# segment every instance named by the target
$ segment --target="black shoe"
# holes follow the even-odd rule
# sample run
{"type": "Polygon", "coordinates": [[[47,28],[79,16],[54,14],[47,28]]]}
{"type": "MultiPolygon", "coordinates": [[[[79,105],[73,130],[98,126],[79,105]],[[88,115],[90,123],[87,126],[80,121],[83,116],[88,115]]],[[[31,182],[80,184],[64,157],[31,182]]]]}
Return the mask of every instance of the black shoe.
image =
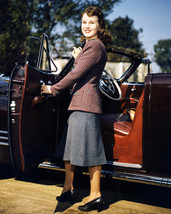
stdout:
{"type": "Polygon", "coordinates": [[[60,202],[68,202],[68,201],[72,203],[74,202],[75,196],[74,190],[70,190],[66,192],[61,194],[60,196],[56,197],[56,199],[60,202]]]}
{"type": "Polygon", "coordinates": [[[98,197],[100,198],[97,198],[89,202],[84,205],[80,206],[78,206],[78,209],[82,211],[88,212],[92,210],[98,210],[99,213],[101,211],[103,206],[104,206],[104,201],[103,203],[102,197],[98,197]]]}

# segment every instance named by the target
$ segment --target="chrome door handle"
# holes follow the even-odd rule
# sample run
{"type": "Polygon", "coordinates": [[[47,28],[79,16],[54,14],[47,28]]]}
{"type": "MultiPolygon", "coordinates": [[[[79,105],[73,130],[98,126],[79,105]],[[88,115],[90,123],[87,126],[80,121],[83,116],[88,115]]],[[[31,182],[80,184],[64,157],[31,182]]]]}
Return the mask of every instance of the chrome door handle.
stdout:
{"type": "Polygon", "coordinates": [[[136,88],[132,88],[131,90],[132,92],[136,91],[136,88]]]}

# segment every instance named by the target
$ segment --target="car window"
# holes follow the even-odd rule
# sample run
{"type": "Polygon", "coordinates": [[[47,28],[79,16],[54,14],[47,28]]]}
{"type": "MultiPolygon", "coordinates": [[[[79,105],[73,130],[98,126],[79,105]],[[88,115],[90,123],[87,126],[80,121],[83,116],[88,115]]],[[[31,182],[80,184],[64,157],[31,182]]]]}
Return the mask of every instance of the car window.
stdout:
{"type": "Polygon", "coordinates": [[[30,40],[28,50],[27,61],[29,64],[30,65],[35,68],[37,67],[37,63],[39,52],[40,44],[40,40],[32,38],[30,38],[30,40]]]}
{"type": "Polygon", "coordinates": [[[47,43],[45,39],[43,42],[43,47],[44,47],[41,60],[40,67],[39,66],[40,70],[50,70],[49,65],[50,62],[48,57],[50,56],[46,53],[45,49],[46,50],[48,50],[49,47],[47,47],[47,43]]]}
{"type": "Polygon", "coordinates": [[[125,73],[130,66],[132,62],[132,59],[126,56],[114,53],[108,53],[107,55],[108,59],[106,64],[105,69],[113,78],[119,79],[122,75],[124,73],[125,73]]]}
{"type": "Polygon", "coordinates": [[[49,47],[48,43],[48,39],[45,37],[43,37],[42,41],[35,37],[32,37],[31,36],[30,41],[28,52],[27,60],[29,64],[30,65],[35,68],[39,70],[49,71],[55,71],[58,69],[54,66],[54,62],[50,59],[49,47]],[[52,66],[53,64],[53,69],[51,70],[52,66]]]}
{"type": "Polygon", "coordinates": [[[145,76],[147,76],[148,72],[148,66],[147,62],[145,65],[145,63],[141,63],[133,74],[128,78],[127,82],[136,83],[134,82],[143,83],[145,82],[145,76]]]}

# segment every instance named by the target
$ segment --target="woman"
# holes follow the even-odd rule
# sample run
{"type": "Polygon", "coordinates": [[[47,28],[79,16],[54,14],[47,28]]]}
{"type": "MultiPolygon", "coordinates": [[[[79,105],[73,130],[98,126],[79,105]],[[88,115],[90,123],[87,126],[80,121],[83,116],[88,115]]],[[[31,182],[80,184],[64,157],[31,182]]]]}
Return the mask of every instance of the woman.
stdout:
{"type": "Polygon", "coordinates": [[[103,203],[100,188],[101,166],[106,163],[106,159],[101,135],[100,124],[101,104],[99,90],[99,81],[107,60],[106,51],[104,44],[110,40],[111,38],[110,34],[105,30],[105,27],[103,15],[100,9],[90,5],[82,14],[82,22],[81,27],[83,35],[81,41],[86,41],[85,45],[76,58],[75,63],[75,68],[70,72],[59,82],[51,86],[47,85],[42,87],[42,93],[52,93],[54,97],[60,92],[73,85],[72,98],[68,110],[72,112],[68,120],[68,125],[65,131],[62,139],[62,143],[66,143],[63,156],[63,160],[65,161],[65,171],[66,169],[64,187],[61,196],[57,197],[57,201],[71,201],[74,197],[74,190],[73,183],[75,166],[84,166],[88,167],[90,179],[90,194],[86,204],[78,207],[79,210],[88,211],[95,209],[101,210],[103,203]]]}

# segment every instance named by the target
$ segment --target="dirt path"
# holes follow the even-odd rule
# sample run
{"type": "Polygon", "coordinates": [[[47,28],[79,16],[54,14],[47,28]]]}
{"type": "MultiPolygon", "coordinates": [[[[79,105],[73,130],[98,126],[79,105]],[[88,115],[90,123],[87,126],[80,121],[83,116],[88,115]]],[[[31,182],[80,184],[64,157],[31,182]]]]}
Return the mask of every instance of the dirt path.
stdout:
{"type": "MultiPolygon", "coordinates": [[[[54,174],[50,177],[47,177],[46,172],[43,175],[42,172],[40,174],[32,179],[32,178],[25,177],[18,180],[11,176],[4,176],[4,175],[0,177],[0,214],[49,214],[58,213],[71,214],[84,213],[77,209],[78,205],[83,204],[86,200],[86,196],[88,195],[88,191],[89,185],[87,176],[79,176],[75,179],[81,178],[82,182],[76,184],[77,197],[81,199],[73,205],[69,203],[58,203],[56,200],[56,196],[61,194],[62,188],[62,183],[64,174],[58,173],[54,174]]],[[[171,210],[169,206],[169,200],[166,204],[162,203],[160,198],[151,196],[146,199],[146,197],[150,193],[143,193],[142,189],[139,185],[133,184],[129,185],[117,182],[109,181],[109,185],[106,186],[106,181],[102,180],[102,185],[104,198],[107,203],[109,207],[101,212],[103,214],[160,214],[171,214],[171,210]],[[128,194],[132,188],[133,193],[128,194]],[[117,187],[112,187],[115,183],[117,187]],[[137,190],[137,185],[141,189],[137,190]],[[118,192],[118,188],[120,189],[118,192]],[[123,189],[127,189],[126,191],[123,189]]],[[[162,193],[157,189],[153,188],[153,195],[162,193]]],[[[164,195],[168,198],[170,193],[166,190],[162,190],[164,195]]],[[[97,213],[96,211],[92,211],[91,214],[97,213]]],[[[151,193],[151,189],[146,191],[151,193]]]]}

